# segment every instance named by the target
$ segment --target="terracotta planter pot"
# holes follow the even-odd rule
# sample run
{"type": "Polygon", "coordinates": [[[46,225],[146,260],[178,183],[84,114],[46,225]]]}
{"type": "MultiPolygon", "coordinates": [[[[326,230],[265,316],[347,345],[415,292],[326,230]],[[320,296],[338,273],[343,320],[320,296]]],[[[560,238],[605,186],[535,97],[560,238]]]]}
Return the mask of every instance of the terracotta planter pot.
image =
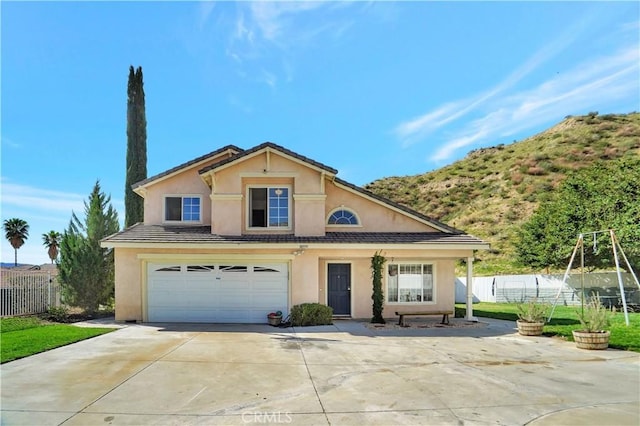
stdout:
{"type": "Polygon", "coordinates": [[[536,322],[532,323],[530,322],[526,322],[518,320],[517,323],[519,334],[527,336],[538,336],[542,335],[543,331],[544,322],[536,322]]]}
{"type": "Polygon", "coordinates": [[[577,347],[582,349],[597,350],[603,350],[608,348],[610,333],[609,331],[591,332],[577,330],[572,332],[577,347]]]}
{"type": "Polygon", "coordinates": [[[273,326],[277,326],[281,323],[282,317],[283,316],[278,316],[272,317],[268,316],[268,323],[273,326]]]}

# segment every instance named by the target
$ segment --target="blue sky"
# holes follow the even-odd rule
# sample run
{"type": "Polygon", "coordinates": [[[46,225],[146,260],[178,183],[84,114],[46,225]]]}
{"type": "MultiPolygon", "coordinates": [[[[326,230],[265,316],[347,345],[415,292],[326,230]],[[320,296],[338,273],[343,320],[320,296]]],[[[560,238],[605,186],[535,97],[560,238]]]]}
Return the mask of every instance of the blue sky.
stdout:
{"type": "MultiPolygon", "coordinates": [[[[126,90],[129,65],[143,66],[148,126],[148,171],[151,176],[229,143],[248,148],[269,140],[337,169],[341,178],[361,186],[381,177],[417,174],[447,165],[465,156],[472,149],[524,139],[562,120],[565,116],[589,113],[624,113],[640,110],[640,8],[637,2],[348,2],[201,2],[1,2],[1,220],[19,216],[30,223],[30,238],[19,251],[19,262],[42,263],[49,261],[40,234],[67,228],[72,210],[82,214],[84,202],[97,178],[123,219],[126,139],[126,90]]],[[[1,258],[4,263],[13,260],[13,249],[3,237],[1,258]]]]}

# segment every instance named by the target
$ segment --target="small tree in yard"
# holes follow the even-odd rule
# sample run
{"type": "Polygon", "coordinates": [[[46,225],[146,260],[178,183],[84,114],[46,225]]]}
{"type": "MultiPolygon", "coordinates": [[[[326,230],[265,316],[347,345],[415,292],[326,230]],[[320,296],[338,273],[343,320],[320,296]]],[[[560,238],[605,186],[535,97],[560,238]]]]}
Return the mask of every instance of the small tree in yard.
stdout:
{"type": "Polygon", "coordinates": [[[373,300],[373,316],[371,322],[374,323],[385,324],[385,321],[382,315],[383,311],[383,305],[384,297],[382,287],[382,273],[386,258],[377,251],[371,259],[372,278],[373,290],[372,298],[373,300]]]}
{"type": "Polygon", "coordinates": [[[84,223],[73,213],[68,227],[62,237],[60,247],[59,275],[63,290],[66,303],[82,308],[89,314],[96,312],[100,305],[106,305],[111,301],[114,295],[114,260],[112,250],[100,247],[100,239],[119,231],[119,225],[117,213],[110,204],[110,197],[102,192],[98,180],[85,204],[85,218],[84,223]]]}
{"type": "MultiPolygon", "coordinates": [[[[561,184],[555,196],[549,201],[540,205],[528,221],[524,223],[518,233],[516,248],[518,259],[524,265],[536,268],[543,268],[551,266],[558,268],[566,267],[578,234],[591,231],[613,229],[623,245],[632,269],[636,270],[640,265],[640,176],[640,160],[638,156],[631,155],[619,159],[596,162],[590,167],[578,170],[569,175],[561,184]]],[[[602,233],[596,245],[602,249],[588,250],[585,254],[585,264],[602,269],[614,267],[611,244],[607,234],[602,233]]]]}

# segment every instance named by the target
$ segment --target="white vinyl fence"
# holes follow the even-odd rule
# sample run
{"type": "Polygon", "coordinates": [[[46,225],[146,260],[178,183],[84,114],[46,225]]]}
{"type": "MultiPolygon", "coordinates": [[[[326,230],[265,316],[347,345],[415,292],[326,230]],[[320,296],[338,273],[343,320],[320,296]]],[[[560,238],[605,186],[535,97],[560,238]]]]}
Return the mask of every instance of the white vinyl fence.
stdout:
{"type": "MultiPolygon", "coordinates": [[[[564,305],[576,305],[581,303],[582,287],[586,296],[598,293],[603,303],[608,306],[617,306],[622,302],[616,272],[604,272],[602,273],[590,273],[583,276],[579,274],[571,274],[565,284],[562,283],[563,275],[546,275],[542,274],[532,275],[504,275],[473,278],[473,288],[474,302],[520,303],[535,298],[540,301],[553,303],[559,291],[558,303],[564,305]]],[[[640,292],[629,273],[621,273],[627,303],[640,304],[640,292]]],[[[466,277],[456,278],[456,303],[466,303],[466,277]]]]}
{"type": "Polygon", "coordinates": [[[2,317],[35,314],[46,312],[50,307],[56,307],[61,305],[61,293],[60,286],[54,276],[47,272],[37,271],[14,271],[6,269],[2,269],[1,273],[0,288],[0,316],[2,317]]]}

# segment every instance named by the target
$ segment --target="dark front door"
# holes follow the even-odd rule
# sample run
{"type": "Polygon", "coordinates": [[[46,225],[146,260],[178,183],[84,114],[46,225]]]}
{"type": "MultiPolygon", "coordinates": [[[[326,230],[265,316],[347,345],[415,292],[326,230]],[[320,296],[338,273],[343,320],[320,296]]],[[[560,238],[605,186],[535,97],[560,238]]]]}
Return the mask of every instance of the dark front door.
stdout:
{"type": "Polygon", "coordinates": [[[330,263],[328,266],[328,305],[333,308],[333,315],[350,315],[351,297],[351,264],[335,263],[330,263]]]}

